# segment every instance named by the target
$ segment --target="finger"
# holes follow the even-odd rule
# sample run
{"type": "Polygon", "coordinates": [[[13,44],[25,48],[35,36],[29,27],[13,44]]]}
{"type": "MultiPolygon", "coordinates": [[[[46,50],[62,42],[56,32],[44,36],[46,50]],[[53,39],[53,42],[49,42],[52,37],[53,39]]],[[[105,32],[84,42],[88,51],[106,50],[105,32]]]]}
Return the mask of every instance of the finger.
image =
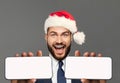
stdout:
{"type": "Polygon", "coordinates": [[[106,83],[106,80],[100,80],[100,83],[106,83]]]}
{"type": "Polygon", "coordinates": [[[90,83],[90,80],[86,79],[81,79],[81,82],[84,83],[90,83]]]}
{"type": "Polygon", "coordinates": [[[37,56],[42,56],[42,51],[41,50],[37,51],[37,55],[36,53],[37,56]]]}
{"type": "Polygon", "coordinates": [[[20,55],[23,57],[27,57],[27,53],[25,52],[24,52],[20,55]]]}
{"type": "Polygon", "coordinates": [[[98,57],[102,57],[102,54],[100,53],[98,53],[98,57]]]}
{"type": "Polygon", "coordinates": [[[90,55],[91,57],[95,57],[96,55],[96,53],[95,52],[91,52],[90,55]]]}
{"type": "Polygon", "coordinates": [[[18,80],[18,82],[16,83],[29,83],[27,81],[29,80],[18,80]]]}
{"type": "Polygon", "coordinates": [[[35,83],[36,81],[36,79],[31,79],[32,83],[35,83]]]}
{"type": "Polygon", "coordinates": [[[36,81],[36,79],[29,79],[27,83],[35,83],[36,81]]]}
{"type": "Polygon", "coordinates": [[[91,80],[91,83],[100,83],[99,80],[91,80]]]}
{"type": "Polygon", "coordinates": [[[19,54],[17,53],[16,52],[15,57],[19,57],[19,54]]]}
{"type": "Polygon", "coordinates": [[[87,57],[91,54],[89,52],[85,52],[83,55],[83,56],[87,57]]]}
{"type": "Polygon", "coordinates": [[[11,80],[11,83],[17,83],[17,80],[11,80]]]}
{"type": "Polygon", "coordinates": [[[34,55],[32,52],[28,52],[28,56],[31,57],[34,55]]]}
{"type": "Polygon", "coordinates": [[[81,55],[79,50],[76,50],[75,52],[75,56],[80,56],[81,55]]]}

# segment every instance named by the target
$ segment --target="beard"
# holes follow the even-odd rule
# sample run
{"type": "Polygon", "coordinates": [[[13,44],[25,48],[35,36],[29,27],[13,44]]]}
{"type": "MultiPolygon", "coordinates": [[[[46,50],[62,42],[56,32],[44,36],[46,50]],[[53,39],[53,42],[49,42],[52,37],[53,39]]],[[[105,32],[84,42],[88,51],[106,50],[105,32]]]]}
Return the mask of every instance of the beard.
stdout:
{"type": "MultiPolygon", "coordinates": [[[[54,51],[51,46],[47,43],[47,46],[49,51],[55,59],[60,61],[61,60],[65,59],[69,53],[71,48],[71,43],[65,50],[65,53],[63,57],[58,57],[56,56],[54,51]]],[[[63,45],[62,43],[58,44],[60,43],[56,43],[56,45],[63,45]]],[[[64,45],[64,48],[67,46],[65,45],[64,45]]],[[[53,46],[54,48],[54,45],[53,46]]]]}

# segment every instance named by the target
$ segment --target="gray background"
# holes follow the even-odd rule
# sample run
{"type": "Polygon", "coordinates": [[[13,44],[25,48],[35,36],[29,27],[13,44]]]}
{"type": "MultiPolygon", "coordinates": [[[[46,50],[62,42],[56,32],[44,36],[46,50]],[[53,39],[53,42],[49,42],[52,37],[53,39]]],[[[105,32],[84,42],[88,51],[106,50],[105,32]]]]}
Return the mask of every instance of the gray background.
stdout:
{"type": "Polygon", "coordinates": [[[79,49],[82,53],[86,51],[94,51],[98,53],[101,52],[104,56],[108,56],[112,58],[113,60],[113,76],[111,80],[108,80],[108,83],[114,83],[118,81],[120,81],[120,66],[117,64],[120,64],[120,56],[119,58],[120,48],[120,39],[119,35],[120,25],[120,0],[0,0],[0,83],[9,83],[10,81],[5,79],[4,74],[4,60],[5,58],[10,56],[14,56],[15,53],[20,53],[24,51],[31,51],[35,53],[36,51],[40,49],[43,51],[43,55],[47,55],[48,53],[44,38],[44,21],[47,17],[49,13],[58,10],[66,10],[73,14],[77,22],[77,26],[78,26],[80,30],[84,31],[86,35],[86,42],[84,45],[80,46],[74,43],[72,48],[71,55],[73,55],[75,50],[79,49]]]}

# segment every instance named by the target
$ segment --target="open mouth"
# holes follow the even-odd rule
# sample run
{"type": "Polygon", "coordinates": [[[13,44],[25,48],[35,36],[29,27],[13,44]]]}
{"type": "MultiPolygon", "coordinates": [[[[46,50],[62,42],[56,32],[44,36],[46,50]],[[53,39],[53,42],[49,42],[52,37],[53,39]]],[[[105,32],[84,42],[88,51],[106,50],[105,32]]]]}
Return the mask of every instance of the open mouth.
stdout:
{"type": "Polygon", "coordinates": [[[54,45],[54,48],[57,49],[61,49],[65,47],[65,45],[54,45]]]}
{"type": "Polygon", "coordinates": [[[55,52],[60,55],[64,53],[64,51],[65,45],[53,45],[54,49],[55,47],[55,52]]]}

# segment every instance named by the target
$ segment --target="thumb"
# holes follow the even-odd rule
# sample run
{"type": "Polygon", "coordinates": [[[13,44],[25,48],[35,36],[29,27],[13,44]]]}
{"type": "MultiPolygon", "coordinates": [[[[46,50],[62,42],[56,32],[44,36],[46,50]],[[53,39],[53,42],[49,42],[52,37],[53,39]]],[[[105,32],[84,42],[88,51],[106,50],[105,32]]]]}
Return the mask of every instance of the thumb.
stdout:
{"type": "Polygon", "coordinates": [[[38,50],[36,55],[38,56],[42,56],[42,51],[40,50],[38,50]]]}
{"type": "Polygon", "coordinates": [[[75,52],[75,56],[80,56],[81,55],[79,50],[76,50],[75,52]]]}

